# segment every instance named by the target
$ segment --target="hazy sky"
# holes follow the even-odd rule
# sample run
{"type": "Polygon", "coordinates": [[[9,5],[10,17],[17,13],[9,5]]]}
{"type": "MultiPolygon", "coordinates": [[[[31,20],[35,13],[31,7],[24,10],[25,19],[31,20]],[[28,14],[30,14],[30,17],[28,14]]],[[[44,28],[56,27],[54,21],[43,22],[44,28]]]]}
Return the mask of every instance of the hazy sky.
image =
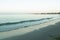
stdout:
{"type": "Polygon", "coordinates": [[[59,12],[60,10],[60,0],[0,0],[0,13],[11,13],[9,12],[14,13],[18,13],[16,12],[21,13],[21,12],[24,13],[32,13],[39,12],[37,13],[41,12],[39,13],[44,12],[59,12]]]}

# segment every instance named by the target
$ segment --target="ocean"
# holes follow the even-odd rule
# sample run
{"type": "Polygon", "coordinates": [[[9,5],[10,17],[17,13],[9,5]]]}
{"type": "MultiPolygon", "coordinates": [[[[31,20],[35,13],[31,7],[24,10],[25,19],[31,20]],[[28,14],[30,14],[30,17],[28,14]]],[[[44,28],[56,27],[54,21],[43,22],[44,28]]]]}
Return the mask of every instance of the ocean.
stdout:
{"type": "Polygon", "coordinates": [[[58,16],[60,15],[41,15],[29,14],[21,14],[17,15],[0,15],[0,32],[3,32],[15,30],[22,28],[30,27],[31,26],[43,23],[49,21],[54,20],[60,17],[58,16]]]}

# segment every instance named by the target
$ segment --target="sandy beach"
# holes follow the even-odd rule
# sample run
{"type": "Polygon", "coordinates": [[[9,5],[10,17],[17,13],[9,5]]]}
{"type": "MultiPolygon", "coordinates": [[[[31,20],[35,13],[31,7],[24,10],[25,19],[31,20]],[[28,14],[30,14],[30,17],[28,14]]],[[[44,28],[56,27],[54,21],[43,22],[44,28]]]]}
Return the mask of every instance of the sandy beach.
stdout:
{"type": "Polygon", "coordinates": [[[42,24],[29,27],[16,30],[5,32],[0,32],[0,39],[3,40],[54,40],[54,39],[49,37],[49,35],[51,35],[55,37],[55,36],[60,35],[60,31],[59,33],[60,27],[60,19],[55,19],[57,20],[49,21],[47,22],[42,24]]]}

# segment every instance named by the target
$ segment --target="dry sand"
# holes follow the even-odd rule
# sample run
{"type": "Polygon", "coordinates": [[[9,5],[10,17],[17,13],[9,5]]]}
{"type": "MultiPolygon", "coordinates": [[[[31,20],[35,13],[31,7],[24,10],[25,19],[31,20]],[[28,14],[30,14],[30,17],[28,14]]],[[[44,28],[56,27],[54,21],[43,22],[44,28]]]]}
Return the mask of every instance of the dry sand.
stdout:
{"type": "MultiPolygon", "coordinates": [[[[23,29],[13,30],[13,31],[8,31],[8,32],[0,32],[0,39],[3,39],[3,40],[43,40],[45,38],[45,40],[49,40],[44,37],[47,35],[47,32],[48,32],[54,28],[54,26],[50,26],[48,27],[48,25],[54,25],[55,24],[56,27],[56,24],[55,23],[57,23],[60,22],[60,19],[57,19],[52,21],[48,21],[48,22],[39,25],[31,26],[32,27],[22,28],[23,29]],[[45,35],[45,36],[42,36],[42,35],[45,35]],[[47,28],[46,28],[47,27],[47,28]],[[44,28],[45,28],[45,29],[44,28]],[[52,28],[52,29],[51,28],[52,28]],[[49,31],[48,30],[49,30],[49,31]],[[45,32],[46,31],[46,32],[45,32]],[[46,34],[46,35],[45,34],[46,34]],[[9,38],[10,37],[10,38],[9,38]],[[40,38],[40,39],[39,39],[40,38]]],[[[60,23],[59,23],[60,26],[60,23]]],[[[53,34],[50,34],[53,35],[53,34]]],[[[58,25],[58,24],[57,24],[58,25]]],[[[53,31],[54,32],[54,31],[53,31]]]]}

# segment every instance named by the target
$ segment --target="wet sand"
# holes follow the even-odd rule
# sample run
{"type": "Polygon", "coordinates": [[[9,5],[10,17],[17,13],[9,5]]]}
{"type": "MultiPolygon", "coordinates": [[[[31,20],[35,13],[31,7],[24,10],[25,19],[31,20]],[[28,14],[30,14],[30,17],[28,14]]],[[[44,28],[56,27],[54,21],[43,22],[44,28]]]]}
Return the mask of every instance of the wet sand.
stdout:
{"type": "Polygon", "coordinates": [[[38,25],[33,26],[26,28],[15,30],[7,32],[1,32],[0,35],[0,39],[3,40],[54,40],[54,37],[55,37],[59,35],[60,35],[60,31],[59,33],[60,29],[60,19],[57,19],[57,20],[46,22],[48,23],[45,23],[38,25]],[[53,37],[49,37],[52,36],[53,36],[53,37]],[[8,37],[9,37],[9,38],[8,39],[8,37]]]}

